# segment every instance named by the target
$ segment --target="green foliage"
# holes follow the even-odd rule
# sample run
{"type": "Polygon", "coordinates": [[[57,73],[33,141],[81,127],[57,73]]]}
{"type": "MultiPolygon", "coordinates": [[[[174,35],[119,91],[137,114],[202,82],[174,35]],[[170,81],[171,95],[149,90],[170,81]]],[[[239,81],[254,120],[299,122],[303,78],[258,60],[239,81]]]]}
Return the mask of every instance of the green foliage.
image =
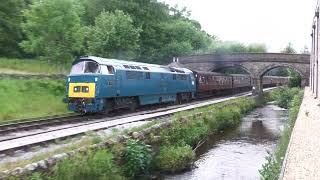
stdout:
{"type": "MultiPolygon", "coordinates": [[[[125,1],[113,0],[80,0],[85,8],[85,15],[83,16],[84,24],[93,25],[97,16],[103,11],[112,12],[119,10],[123,11],[126,15],[131,17],[135,28],[137,29],[141,29],[138,43],[139,50],[136,54],[137,56],[135,60],[153,63],[167,64],[173,56],[188,54],[201,48],[205,48],[208,46],[210,38],[205,32],[201,31],[201,27],[198,22],[191,20],[186,17],[188,14],[185,9],[181,10],[174,8],[170,8],[163,3],[158,2],[154,0],[129,0],[125,1]]],[[[113,44],[106,44],[109,46],[113,46],[113,44]]],[[[121,50],[119,47],[116,51],[121,50]]]]}
{"type": "Polygon", "coordinates": [[[279,179],[279,175],[281,170],[281,163],[277,161],[276,160],[273,155],[269,153],[269,154],[265,159],[268,161],[264,164],[263,165],[262,170],[259,170],[260,176],[261,174],[261,179],[268,180],[277,180],[279,179]]]}
{"type": "Polygon", "coordinates": [[[139,34],[142,29],[134,27],[133,21],[129,15],[125,15],[122,11],[117,10],[113,13],[103,12],[95,18],[95,25],[88,27],[86,34],[87,44],[88,48],[87,53],[98,56],[122,59],[131,59],[137,56],[139,45],[139,34]]]}
{"type": "Polygon", "coordinates": [[[1,101],[0,106],[0,122],[14,119],[23,118],[37,117],[41,116],[58,114],[67,113],[67,109],[66,105],[61,101],[65,95],[65,80],[52,80],[48,81],[31,79],[30,80],[6,79],[0,79],[0,97],[1,101]]]}
{"type": "Polygon", "coordinates": [[[34,173],[29,177],[28,176],[27,180],[43,180],[42,175],[40,173],[36,172],[34,173]]]}
{"type": "Polygon", "coordinates": [[[301,85],[301,79],[302,81],[300,74],[294,70],[289,68],[288,70],[287,68],[290,79],[291,77],[289,84],[290,87],[300,87],[301,85]]]}
{"type": "Polygon", "coordinates": [[[160,150],[159,154],[155,157],[154,161],[155,165],[160,171],[165,172],[169,172],[173,173],[174,172],[178,172],[190,167],[193,163],[195,159],[195,155],[192,149],[189,145],[185,145],[183,146],[177,146],[179,147],[173,146],[164,146],[160,148],[160,150]]]}
{"type": "Polygon", "coordinates": [[[165,143],[165,144],[170,145],[183,145],[188,144],[186,145],[192,146],[199,141],[208,135],[208,128],[204,121],[198,120],[200,121],[194,120],[190,120],[187,122],[181,122],[180,120],[176,119],[174,122],[174,126],[161,132],[161,137],[165,143]]]}
{"type": "Polygon", "coordinates": [[[282,87],[277,89],[273,91],[272,91],[271,95],[272,99],[274,99],[280,107],[284,108],[288,108],[290,103],[294,97],[300,90],[299,88],[294,88],[282,87]]]}
{"type": "Polygon", "coordinates": [[[22,15],[21,11],[25,8],[25,4],[24,0],[4,0],[6,1],[1,1],[0,6],[1,11],[0,14],[0,25],[1,23],[0,30],[0,56],[15,57],[19,56],[21,55],[21,51],[18,44],[22,40],[23,36],[22,31],[20,27],[20,23],[22,22],[22,15]]]}
{"type": "Polygon", "coordinates": [[[83,11],[80,5],[77,4],[75,0],[34,0],[30,8],[24,11],[23,15],[26,20],[22,25],[23,30],[27,36],[27,40],[22,41],[21,46],[27,52],[42,56],[49,60],[57,62],[66,62],[73,59],[75,54],[81,50],[83,37],[83,31],[80,20],[80,16],[83,11]]]}
{"type": "Polygon", "coordinates": [[[287,46],[280,52],[285,53],[295,54],[296,52],[296,51],[293,47],[292,43],[290,41],[287,46]]]}
{"type": "MultiPolygon", "coordinates": [[[[274,153],[273,154],[269,153],[269,154],[266,158],[267,162],[263,165],[263,168],[259,171],[261,175],[261,178],[267,180],[275,180],[279,179],[279,177],[281,169],[287,148],[289,143],[293,128],[295,124],[299,110],[303,97],[303,91],[301,90],[297,90],[297,88],[294,88],[288,91],[293,94],[293,98],[291,98],[288,104],[289,110],[289,120],[285,127],[276,149],[274,153]]],[[[275,92],[278,93],[280,92],[275,92]]]]}
{"type": "Polygon", "coordinates": [[[241,116],[240,111],[241,111],[239,108],[235,107],[226,107],[222,109],[217,111],[216,112],[214,115],[214,121],[218,122],[217,130],[223,130],[236,125],[239,124],[241,116]]]}
{"type": "Polygon", "coordinates": [[[89,179],[110,180],[116,180],[123,179],[121,172],[118,166],[114,163],[112,154],[104,150],[100,150],[96,152],[89,152],[86,156],[80,155],[75,157],[71,159],[65,160],[62,162],[57,164],[53,172],[53,179],[60,180],[85,180],[89,179]]]}
{"type": "Polygon", "coordinates": [[[129,139],[126,143],[126,149],[124,157],[124,162],[125,160],[124,167],[124,171],[127,176],[132,178],[143,173],[148,173],[148,169],[152,158],[150,146],[136,140],[129,139]]]}

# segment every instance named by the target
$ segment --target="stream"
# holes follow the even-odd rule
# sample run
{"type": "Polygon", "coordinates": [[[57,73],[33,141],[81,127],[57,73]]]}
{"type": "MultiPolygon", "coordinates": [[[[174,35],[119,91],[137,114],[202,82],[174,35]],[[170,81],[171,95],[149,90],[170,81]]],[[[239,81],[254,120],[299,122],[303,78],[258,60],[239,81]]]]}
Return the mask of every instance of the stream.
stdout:
{"type": "Polygon", "coordinates": [[[178,174],[164,176],[164,179],[169,180],[214,180],[218,179],[229,180],[245,179],[243,180],[260,179],[259,170],[266,161],[265,158],[268,154],[268,151],[271,152],[275,149],[277,143],[285,124],[288,119],[288,111],[275,105],[273,101],[263,107],[258,108],[249,113],[242,119],[242,123],[236,128],[224,132],[219,135],[215,135],[208,138],[205,144],[202,145],[197,151],[197,160],[195,163],[195,167],[188,171],[178,174]]]}

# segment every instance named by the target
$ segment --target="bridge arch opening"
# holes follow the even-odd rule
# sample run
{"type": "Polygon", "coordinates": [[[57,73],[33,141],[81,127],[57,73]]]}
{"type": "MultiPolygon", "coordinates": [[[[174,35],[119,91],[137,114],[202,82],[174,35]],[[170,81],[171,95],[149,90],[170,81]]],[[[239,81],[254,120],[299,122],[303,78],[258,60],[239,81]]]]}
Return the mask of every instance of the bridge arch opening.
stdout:
{"type": "Polygon", "coordinates": [[[215,72],[227,74],[246,74],[251,76],[251,74],[249,70],[242,66],[238,65],[234,66],[228,66],[212,69],[209,71],[214,72],[215,72]]]}
{"type": "Polygon", "coordinates": [[[270,65],[270,66],[263,68],[253,79],[253,92],[256,94],[262,94],[263,90],[263,88],[274,86],[281,86],[286,85],[294,87],[303,87],[305,84],[306,77],[304,77],[304,75],[300,70],[293,66],[289,65],[270,65]]]}
{"type": "MultiPolygon", "coordinates": [[[[264,80],[267,81],[268,79],[267,77],[272,78],[272,77],[275,78],[274,76],[279,77],[279,78],[283,77],[283,82],[285,82],[285,78],[288,78],[287,82],[289,83],[287,84],[286,85],[293,87],[300,87],[302,86],[302,82],[303,74],[299,70],[294,67],[289,65],[290,66],[274,66],[264,70],[264,72],[262,72],[261,76],[259,76],[262,80],[262,84],[264,80]]],[[[284,83],[279,84],[281,85],[285,85],[284,83]]]]}

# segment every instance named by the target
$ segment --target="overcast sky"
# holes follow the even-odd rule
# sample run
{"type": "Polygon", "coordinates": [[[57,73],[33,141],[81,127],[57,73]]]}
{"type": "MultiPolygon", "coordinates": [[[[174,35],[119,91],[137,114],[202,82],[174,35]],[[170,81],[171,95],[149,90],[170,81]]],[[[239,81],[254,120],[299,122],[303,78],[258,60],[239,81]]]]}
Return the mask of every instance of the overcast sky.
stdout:
{"type": "Polygon", "coordinates": [[[161,0],[172,6],[177,4],[181,7],[187,7],[191,12],[191,18],[199,21],[202,26],[202,28],[210,34],[218,36],[221,40],[228,41],[237,41],[245,43],[264,43],[267,45],[269,52],[278,52],[286,46],[291,41],[295,48],[299,53],[306,44],[310,50],[311,38],[311,27],[317,0],[161,0]]]}

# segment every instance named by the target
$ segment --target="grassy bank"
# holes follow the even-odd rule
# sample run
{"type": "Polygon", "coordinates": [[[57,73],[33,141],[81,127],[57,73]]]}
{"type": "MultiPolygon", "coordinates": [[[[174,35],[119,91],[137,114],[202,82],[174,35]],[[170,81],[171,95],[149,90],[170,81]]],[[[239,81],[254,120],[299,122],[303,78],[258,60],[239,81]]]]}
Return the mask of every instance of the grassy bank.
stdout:
{"type": "MultiPolygon", "coordinates": [[[[129,139],[123,143],[115,144],[111,147],[85,153],[86,154],[79,154],[70,159],[65,160],[59,163],[49,172],[42,174],[36,173],[31,176],[30,179],[127,179],[139,179],[147,176],[151,174],[158,174],[159,172],[170,173],[175,173],[190,168],[195,160],[195,148],[209,135],[220,133],[226,129],[237,126],[241,122],[241,118],[248,112],[259,106],[262,102],[257,100],[253,97],[247,97],[229,101],[201,108],[195,110],[178,113],[173,117],[170,127],[160,129],[157,133],[149,133],[143,142],[135,139],[129,139]]],[[[135,130],[143,130],[149,126],[145,124],[144,128],[136,128],[135,130]]],[[[101,139],[102,142],[108,139],[101,139]]],[[[154,123],[149,124],[154,126],[154,123]]]]}
{"type": "Polygon", "coordinates": [[[54,64],[50,64],[49,65],[47,61],[40,60],[20,59],[16,59],[0,58],[0,72],[5,73],[33,73],[56,74],[69,72],[71,65],[72,64],[65,66],[54,64]]]}
{"type": "Polygon", "coordinates": [[[282,165],[285,155],[290,139],[292,131],[296,121],[299,110],[303,97],[303,90],[296,88],[281,88],[271,93],[271,98],[276,101],[280,107],[287,108],[289,109],[289,120],[285,127],[285,128],[274,152],[269,154],[270,155],[266,157],[267,163],[263,165],[263,169],[260,170],[261,178],[268,180],[278,180],[281,170],[282,165]]]}
{"type": "Polygon", "coordinates": [[[0,97],[1,101],[0,106],[0,123],[6,122],[10,120],[43,116],[59,114],[67,113],[67,109],[66,105],[61,101],[65,95],[65,80],[37,80],[13,79],[7,78],[9,79],[0,79],[0,97]]]}

